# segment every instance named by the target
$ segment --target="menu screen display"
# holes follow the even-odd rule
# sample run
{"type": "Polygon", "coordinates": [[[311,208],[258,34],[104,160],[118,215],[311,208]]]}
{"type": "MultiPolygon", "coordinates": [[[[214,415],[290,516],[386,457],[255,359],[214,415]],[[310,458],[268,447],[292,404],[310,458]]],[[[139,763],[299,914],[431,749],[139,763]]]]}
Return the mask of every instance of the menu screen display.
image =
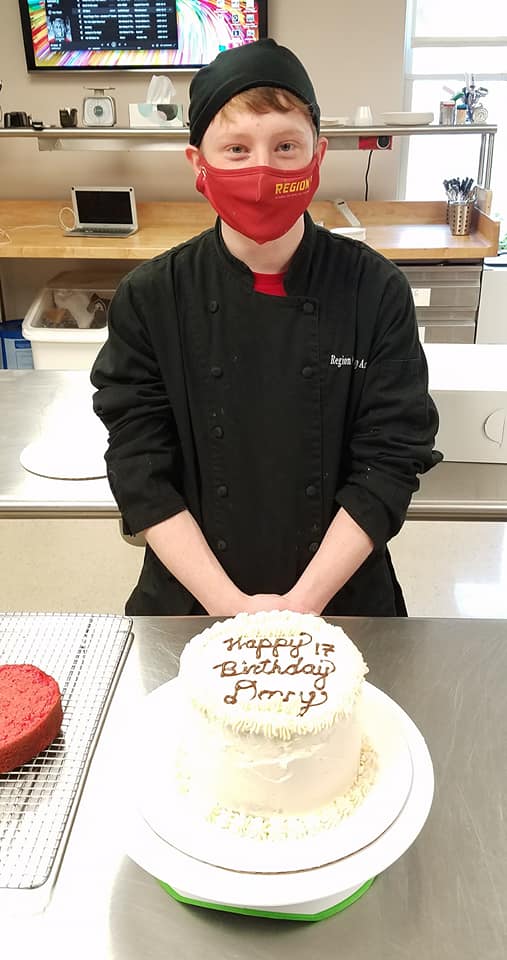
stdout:
{"type": "Polygon", "coordinates": [[[223,50],[249,43],[267,35],[267,0],[19,0],[28,70],[40,70],[189,69],[207,64],[223,50]]]}

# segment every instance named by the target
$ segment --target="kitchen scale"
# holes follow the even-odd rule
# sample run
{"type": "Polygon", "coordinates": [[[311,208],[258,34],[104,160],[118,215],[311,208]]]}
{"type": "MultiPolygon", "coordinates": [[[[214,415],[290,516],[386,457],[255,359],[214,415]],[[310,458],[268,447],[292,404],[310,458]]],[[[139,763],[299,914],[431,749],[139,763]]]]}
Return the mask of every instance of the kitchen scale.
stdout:
{"type": "Polygon", "coordinates": [[[177,681],[170,681],[147,696],[135,724],[138,746],[133,749],[132,739],[127,738],[129,755],[144,757],[136,791],[131,782],[125,796],[132,798],[121,828],[127,839],[127,855],[157,880],[164,891],[177,901],[215,910],[271,918],[316,921],[338,913],[360,898],[370,887],[377,875],[397,860],[415,840],[424,825],[432,803],[434,786],[433,767],[427,746],[418,728],[398,704],[367,682],[364,686],[364,728],[378,755],[378,777],[362,803],[349,816],[330,829],[311,836],[273,841],[257,840],[235,834],[195,818],[187,801],[179,799],[172,779],[169,743],[166,764],[160,764],[160,730],[178,729],[174,722],[169,726],[177,681]]]}

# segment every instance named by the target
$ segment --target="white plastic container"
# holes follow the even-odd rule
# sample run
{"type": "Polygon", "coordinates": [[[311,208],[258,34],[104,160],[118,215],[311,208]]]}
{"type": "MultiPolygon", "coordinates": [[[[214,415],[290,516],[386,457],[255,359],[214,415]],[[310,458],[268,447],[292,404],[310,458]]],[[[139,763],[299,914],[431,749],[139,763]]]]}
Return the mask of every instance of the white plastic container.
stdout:
{"type": "Polygon", "coordinates": [[[83,328],[74,320],[75,326],[47,326],[45,319],[47,312],[56,310],[58,300],[70,293],[87,293],[91,302],[94,297],[106,303],[110,301],[122,275],[112,271],[99,270],[81,271],[64,271],[49,280],[47,286],[41,290],[28,310],[22,325],[23,336],[31,342],[34,369],[72,370],[83,369],[90,369],[101,347],[107,339],[107,324],[104,310],[103,325],[99,327],[83,328]]]}
{"type": "Polygon", "coordinates": [[[507,463],[507,344],[494,344],[429,343],[424,346],[429,372],[429,390],[439,411],[440,423],[435,445],[444,455],[446,461],[469,463],[507,463]]]}

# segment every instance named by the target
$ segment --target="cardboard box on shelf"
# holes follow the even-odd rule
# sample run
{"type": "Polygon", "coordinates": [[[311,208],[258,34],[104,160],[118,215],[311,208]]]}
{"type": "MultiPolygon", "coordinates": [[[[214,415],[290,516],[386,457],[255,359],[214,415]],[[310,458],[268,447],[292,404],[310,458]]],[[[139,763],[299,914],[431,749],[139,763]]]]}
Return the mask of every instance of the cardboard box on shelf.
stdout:
{"type": "Polygon", "coordinates": [[[24,337],[22,330],[22,320],[15,319],[0,324],[0,368],[5,369],[33,369],[33,359],[30,341],[24,337]]]}

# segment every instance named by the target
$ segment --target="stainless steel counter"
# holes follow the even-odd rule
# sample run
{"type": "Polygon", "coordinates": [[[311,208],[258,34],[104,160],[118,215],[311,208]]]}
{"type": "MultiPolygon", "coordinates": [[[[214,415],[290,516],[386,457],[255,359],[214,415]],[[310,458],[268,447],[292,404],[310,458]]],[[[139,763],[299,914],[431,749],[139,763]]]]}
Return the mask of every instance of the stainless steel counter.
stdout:
{"type": "MultiPolygon", "coordinates": [[[[437,789],[428,821],[413,846],[376,880],[368,893],[342,913],[318,923],[254,919],[181,905],[165,894],[155,881],[125,855],[121,816],[125,798],[114,774],[114,760],[127,720],[143,695],[175,675],[180,651],[188,638],[211,621],[207,618],[139,618],[134,621],[134,641],[117,688],[92,764],[51,902],[41,916],[0,916],[4,957],[103,960],[197,960],[240,960],[318,958],[322,960],[504,960],[507,950],[507,835],[503,813],[506,788],[505,735],[506,725],[507,621],[357,619],[339,620],[364,655],[370,667],[369,680],[394,698],[410,715],[427,740],[434,766],[437,789]]],[[[160,731],[160,753],[170,731],[160,731]]],[[[136,759],[133,755],[130,774],[136,777],[136,759]]]]}
{"type": "MultiPolygon", "coordinates": [[[[0,371],[0,518],[117,518],[119,514],[106,480],[54,480],[28,473],[19,463],[19,455],[25,446],[40,435],[49,415],[48,410],[55,401],[62,403],[89,390],[89,374],[83,371],[7,371],[0,371]]],[[[498,464],[442,463],[421,479],[421,488],[413,498],[408,513],[408,519],[427,520],[484,520],[499,521],[507,519],[507,465],[498,464]]]]}
{"type": "MultiPolygon", "coordinates": [[[[69,401],[69,408],[73,410],[72,400],[90,392],[89,373],[85,371],[21,371],[1,370],[0,378],[0,518],[13,518],[118,517],[118,512],[106,479],[80,480],[63,480],[51,479],[28,472],[19,462],[19,456],[24,447],[41,436],[48,423],[52,406],[57,403],[63,406],[69,401]]],[[[76,432],[80,431],[80,424],[76,422],[76,432]]],[[[90,408],[90,417],[95,416],[90,408]]]]}

